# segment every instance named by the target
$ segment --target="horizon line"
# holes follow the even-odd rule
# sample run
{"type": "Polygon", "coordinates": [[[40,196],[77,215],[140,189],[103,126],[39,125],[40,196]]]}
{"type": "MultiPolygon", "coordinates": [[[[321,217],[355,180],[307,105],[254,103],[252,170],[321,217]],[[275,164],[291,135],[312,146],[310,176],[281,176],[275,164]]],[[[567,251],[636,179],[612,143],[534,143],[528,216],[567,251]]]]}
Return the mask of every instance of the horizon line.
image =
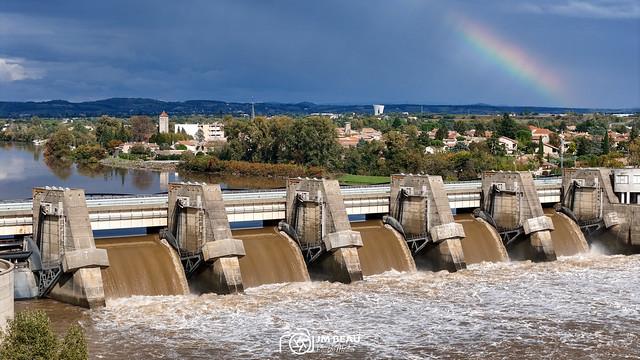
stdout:
{"type": "Polygon", "coordinates": [[[193,101],[204,101],[241,104],[245,105],[256,104],[274,104],[293,105],[307,103],[322,106],[370,106],[377,104],[388,106],[457,106],[461,107],[466,106],[505,107],[530,108],[578,109],[597,110],[640,110],[640,105],[616,107],[588,106],[568,106],[546,105],[527,105],[493,104],[481,102],[459,103],[430,103],[408,102],[386,102],[382,101],[365,103],[361,102],[315,102],[307,100],[301,101],[233,101],[213,99],[197,99],[175,100],[169,100],[147,97],[109,97],[90,100],[83,100],[77,101],[62,99],[38,100],[0,100],[0,103],[44,103],[60,101],[66,102],[72,104],[78,104],[96,102],[119,99],[140,100],[148,100],[169,103],[181,103],[193,101]]]}

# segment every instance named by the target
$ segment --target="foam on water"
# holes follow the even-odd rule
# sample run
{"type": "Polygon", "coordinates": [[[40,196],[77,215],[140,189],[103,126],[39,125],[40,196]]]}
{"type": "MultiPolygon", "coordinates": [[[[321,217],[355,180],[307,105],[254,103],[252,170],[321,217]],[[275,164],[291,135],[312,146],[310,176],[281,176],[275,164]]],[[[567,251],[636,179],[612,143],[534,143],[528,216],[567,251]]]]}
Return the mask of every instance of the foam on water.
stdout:
{"type": "Polygon", "coordinates": [[[89,336],[95,354],[109,357],[142,353],[147,357],[232,358],[279,357],[279,341],[282,336],[301,327],[316,335],[360,335],[361,341],[345,353],[317,353],[317,357],[361,358],[366,357],[433,357],[444,358],[475,357],[483,358],[640,357],[640,295],[639,278],[640,256],[608,256],[585,254],[563,258],[551,263],[484,263],[471,265],[467,270],[451,274],[444,272],[386,273],[368,277],[363,281],[348,285],[338,283],[316,282],[265,285],[247,290],[245,294],[232,296],[200,295],[148,297],[140,296],[109,301],[107,308],[91,312],[89,336]]]}

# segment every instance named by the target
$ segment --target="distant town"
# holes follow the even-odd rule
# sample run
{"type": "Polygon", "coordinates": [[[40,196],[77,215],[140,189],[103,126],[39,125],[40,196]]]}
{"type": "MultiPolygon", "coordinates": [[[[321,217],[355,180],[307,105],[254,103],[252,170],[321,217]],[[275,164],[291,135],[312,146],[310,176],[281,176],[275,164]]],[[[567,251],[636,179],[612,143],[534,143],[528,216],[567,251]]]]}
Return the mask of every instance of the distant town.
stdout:
{"type": "Polygon", "coordinates": [[[442,114],[385,111],[385,105],[372,105],[370,113],[313,113],[301,116],[256,116],[255,109],[241,116],[172,115],[164,110],[156,116],[43,118],[38,117],[0,119],[0,141],[31,142],[37,146],[43,146],[46,159],[53,166],[75,163],[85,166],[98,164],[117,167],[176,169],[184,171],[277,177],[282,176],[337,176],[346,182],[381,183],[391,173],[426,173],[443,176],[447,180],[470,180],[478,178],[483,170],[528,170],[539,176],[559,173],[561,167],[588,166],[621,167],[640,164],[639,113],[562,113],[442,114]]]}

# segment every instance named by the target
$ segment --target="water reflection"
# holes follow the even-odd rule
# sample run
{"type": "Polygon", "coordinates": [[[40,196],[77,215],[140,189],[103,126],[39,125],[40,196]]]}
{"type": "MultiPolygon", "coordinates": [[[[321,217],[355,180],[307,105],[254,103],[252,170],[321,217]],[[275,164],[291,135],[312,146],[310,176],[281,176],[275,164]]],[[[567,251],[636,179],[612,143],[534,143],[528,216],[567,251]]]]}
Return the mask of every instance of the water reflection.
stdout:
{"type": "Polygon", "coordinates": [[[55,186],[84,189],[86,193],[140,194],[166,192],[170,182],[181,181],[194,181],[212,184],[219,183],[222,188],[238,189],[259,188],[280,188],[285,186],[285,181],[281,179],[273,179],[258,177],[221,176],[189,173],[181,174],[171,171],[158,171],[125,169],[105,167],[98,164],[84,165],[78,165],[67,162],[47,162],[42,153],[44,147],[37,147],[32,144],[0,142],[0,200],[10,200],[30,198],[33,187],[55,186]]]}
{"type": "Polygon", "coordinates": [[[52,173],[56,175],[59,179],[66,180],[72,175],[72,167],[73,163],[71,161],[53,160],[45,158],[44,162],[52,173]]]}
{"type": "Polygon", "coordinates": [[[158,177],[159,173],[155,173],[145,170],[131,170],[131,174],[133,177],[133,183],[137,189],[142,190],[148,190],[153,185],[154,179],[158,177]]]}

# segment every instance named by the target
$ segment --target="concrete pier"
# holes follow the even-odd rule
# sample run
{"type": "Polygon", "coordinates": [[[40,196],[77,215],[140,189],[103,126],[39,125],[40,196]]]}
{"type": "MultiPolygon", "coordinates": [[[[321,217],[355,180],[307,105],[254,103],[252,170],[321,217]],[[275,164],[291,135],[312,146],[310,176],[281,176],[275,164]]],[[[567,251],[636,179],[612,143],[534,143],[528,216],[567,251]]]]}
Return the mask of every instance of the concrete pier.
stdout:
{"type": "Polygon", "coordinates": [[[31,268],[39,273],[38,285],[42,294],[42,287],[53,286],[47,296],[57,300],[85,307],[94,308],[105,304],[104,292],[100,268],[109,266],[106,250],[96,248],[91,227],[84,191],[80,189],[46,188],[34,188],[33,193],[33,199],[34,239],[39,249],[41,264],[30,264],[31,268]],[[47,279],[57,279],[56,284],[47,284],[47,279]]]}
{"type": "MultiPolygon", "coordinates": [[[[462,225],[455,223],[441,176],[419,175],[392,175],[391,180],[390,207],[390,214],[401,226],[406,240],[415,242],[410,247],[414,256],[426,256],[432,269],[454,271],[466,268],[461,242],[465,235],[462,225]]],[[[418,266],[421,262],[417,259],[418,266]]]]}
{"type": "Polygon", "coordinates": [[[4,330],[9,320],[13,319],[14,315],[14,266],[11,262],[0,259],[0,331],[4,330]]]}
{"type": "MultiPolygon", "coordinates": [[[[634,204],[622,204],[613,191],[611,170],[604,168],[591,168],[589,169],[565,169],[563,173],[562,191],[563,196],[561,205],[563,209],[568,210],[569,214],[588,235],[592,235],[596,238],[615,239],[613,243],[608,240],[606,245],[616,252],[626,252],[625,247],[640,246],[640,209],[640,205],[634,204]]],[[[628,177],[625,181],[631,181],[628,177]]]]}
{"type": "Polygon", "coordinates": [[[531,173],[527,172],[484,172],[482,179],[482,209],[484,213],[489,215],[494,225],[503,238],[506,247],[514,254],[515,258],[521,257],[536,261],[552,261],[556,259],[556,255],[550,233],[554,229],[552,220],[544,214],[531,173]],[[529,240],[528,247],[518,239],[523,236],[527,237],[529,240]]]}
{"type": "Polygon", "coordinates": [[[362,279],[362,273],[357,248],[362,246],[362,240],[359,232],[352,231],[339,185],[337,180],[317,179],[288,179],[287,186],[286,221],[289,226],[295,230],[297,240],[308,263],[318,261],[322,273],[328,280],[349,283],[362,279]]]}
{"type": "MultiPolygon", "coordinates": [[[[238,258],[246,254],[241,240],[233,239],[220,188],[218,184],[212,185],[193,183],[169,183],[168,229],[176,240],[181,259],[186,259],[191,256],[200,259],[206,264],[195,268],[185,269],[190,276],[190,271],[194,271],[193,285],[198,291],[225,294],[243,292],[243,285],[238,258]]],[[[184,260],[182,264],[193,264],[184,260]]]]}

